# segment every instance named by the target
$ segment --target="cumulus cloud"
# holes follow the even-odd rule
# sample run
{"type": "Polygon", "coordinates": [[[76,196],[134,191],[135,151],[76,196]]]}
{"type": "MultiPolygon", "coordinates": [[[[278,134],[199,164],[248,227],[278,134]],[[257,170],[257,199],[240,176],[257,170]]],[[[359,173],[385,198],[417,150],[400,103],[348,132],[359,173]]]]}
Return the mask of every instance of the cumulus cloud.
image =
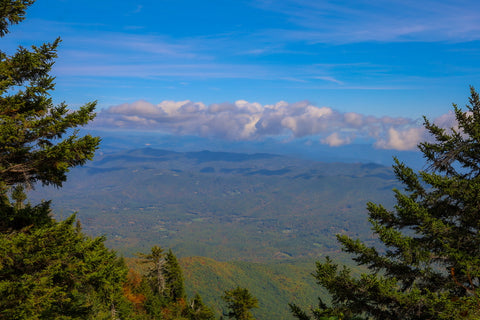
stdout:
{"type": "MultiPolygon", "coordinates": [[[[451,111],[447,113],[438,117],[434,120],[434,123],[440,127],[444,128],[453,129],[457,131],[459,130],[458,123],[456,119],[455,114],[453,111],[451,111]]],[[[471,112],[467,112],[468,115],[471,112]]]]}
{"type": "Polygon", "coordinates": [[[375,143],[375,146],[382,149],[410,150],[415,148],[422,139],[425,134],[425,128],[409,128],[405,130],[400,130],[390,127],[387,132],[386,137],[379,140],[375,143]]]}
{"type": "Polygon", "coordinates": [[[325,138],[321,140],[322,143],[327,144],[334,147],[343,145],[351,143],[352,137],[342,138],[338,132],[335,132],[329,135],[325,138]]]}
{"type": "MultiPolygon", "coordinates": [[[[415,149],[418,143],[425,139],[425,131],[418,121],[399,117],[374,117],[352,112],[343,113],[328,107],[318,107],[306,101],[291,103],[283,101],[268,105],[240,100],[233,103],[218,103],[207,105],[201,102],[183,101],[166,101],[156,104],[141,100],[135,102],[112,106],[100,112],[93,125],[98,128],[109,128],[158,131],[178,135],[193,135],[238,141],[260,140],[269,137],[278,137],[282,139],[293,139],[307,137],[334,147],[352,143],[359,139],[373,141],[377,148],[387,149],[408,150],[415,149]]],[[[451,117],[446,116],[437,120],[443,123],[451,123],[451,117]]]]}

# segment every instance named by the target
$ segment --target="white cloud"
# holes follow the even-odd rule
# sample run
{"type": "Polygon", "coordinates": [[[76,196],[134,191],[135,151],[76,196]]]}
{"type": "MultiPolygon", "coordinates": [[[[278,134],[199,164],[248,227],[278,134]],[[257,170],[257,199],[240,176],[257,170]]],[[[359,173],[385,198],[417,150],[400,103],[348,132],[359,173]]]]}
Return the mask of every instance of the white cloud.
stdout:
{"type": "Polygon", "coordinates": [[[410,128],[402,131],[394,128],[390,127],[387,132],[387,137],[379,140],[375,143],[375,146],[381,149],[411,150],[416,148],[418,144],[422,139],[425,133],[425,128],[410,128]]]}
{"type": "Polygon", "coordinates": [[[453,111],[451,111],[447,113],[436,118],[435,117],[434,123],[438,126],[444,128],[448,128],[448,129],[452,128],[456,130],[458,130],[458,123],[456,119],[455,115],[453,111]]]}
{"type": "Polygon", "coordinates": [[[164,110],[148,102],[143,100],[139,100],[131,104],[123,104],[109,108],[108,111],[113,114],[122,114],[127,115],[131,114],[135,115],[156,116],[161,116],[166,114],[164,110]]]}
{"type": "Polygon", "coordinates": [[[351,140],[350,138],[343,138],[336,132],[335,132],[330,135],[326,137],[327,138],[321,140],[322,143],[327,144],[334,147],[343,145],[348,144],[352,141],[351,140]]]}
{"type": "Polygon", "coordinates": [[[362,126],[364,122],[363,117],[359,114],[351,112],[347,113],[345,113],[344,116],[345,122],[353,126],[358,127],[362,126]]]}
{"type": "Polygon", "coordinates": [[[416,120],[403,118],[365,116],[359,113],[342,113],[328,107],[320,107],[313,105],[307,101],[288,103],[284,101],[269,105],[262,105],[258,103],[239,100],[232,103],[223,103],[206,105],[200,102],[184,101],[163,101],[157,105],[142,100],[110,107],[100,112],[94,122],[94,126],[98,128],[102,127],[127,129],[160,131],[178,135],[195,135],[235,141],[260,140],[269,137],[294,138],[311,137],[331,146],[339,146],[352,143],[357,139],[374,140],[377,148],[387,149],[408,150],[415,149],[418,143],[424,139],[425,131],[416,120]]]}

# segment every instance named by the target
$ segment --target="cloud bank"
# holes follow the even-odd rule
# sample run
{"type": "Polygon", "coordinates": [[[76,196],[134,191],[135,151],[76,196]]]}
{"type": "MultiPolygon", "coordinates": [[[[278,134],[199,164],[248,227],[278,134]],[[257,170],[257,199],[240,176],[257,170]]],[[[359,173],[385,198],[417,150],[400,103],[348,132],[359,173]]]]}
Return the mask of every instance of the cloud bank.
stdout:
{"type": "MultiPolygon", "coordinates": [[[[318,107],[306,101],[291,103],[281,101],[275,104],[267,105],[241,100],[231,103],[218,103],[207,105],[201,102],[183,101],[164,101],[156,105],[140,99],[140,101],[113,106],[100,111],[94,123],[95,128],[126,129],[155,131],[178,135],[191,135],[235,141],[244,141],[261,140],[271,136],[286,140],[308,137],[333,147],[350,144],[356,141],[372,141],[375,147],[381,149],[414,150],[419,142],[426,139],[426,133],[420,121],[406,118],[382,117],[368,116],[353,112],[343,113],[328,107],[318,107]]],[[[439,118],[440,122],[450,124],[453,114],[448,114],[439,118]]]]}

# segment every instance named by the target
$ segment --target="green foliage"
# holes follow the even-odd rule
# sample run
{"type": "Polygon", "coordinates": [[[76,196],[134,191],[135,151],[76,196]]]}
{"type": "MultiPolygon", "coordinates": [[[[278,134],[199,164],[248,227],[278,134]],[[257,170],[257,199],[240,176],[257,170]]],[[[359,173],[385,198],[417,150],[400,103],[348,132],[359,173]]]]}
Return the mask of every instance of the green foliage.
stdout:
{"type": "Polygon", "coordinates": [[[0,234],[0,318],[11,319],[109,319],[113,309],[120,317],[126,317],[129,311],[128,304],[122,295],[122,284],[125,280],[127,270],[123,262],[116,257],[115,253],[105,248],[103,238],[92,239],[84,236],[79,227],[74,227],[75,216],[50,226],[0,234]]]}
{"type": "MultiPolygon", "coordinates": [[[[376,319],[480,319],[480,280],[480,99],[473,87],[466,112],[454,105],[457,126],[448,131],[425,119],[425,126],[434,138],[433,142],[423,142],[419,146],[429,165],[428,170],[417,173],[395,159],[394,170],[399,181],[404,184],[405,192],[394,190],[397,204],[392,212],[381,205],[369,203],[368,209],[373,230],[385,247],[373,247],[344,235],[337,237],[345,251],[355,255],[354,259],[358,264],[367,266],[371,271],[355,278],[347,267],[341,268],[330,259],[318,263],[315,277],[320,285],[330,291],[332,303],[331,308],[322,308],[327,312],[347,311],[351,314],[376,319]]],[[[302,314],[294,311],[298,319],[310,319],[302,314]]]]}
{"type": "Polygon", "coordinates": [[[192,296],[196,293],[200,294],[205,302],[214,309],[217,315],[221,315],[226,305],[221,298],[226,288],[233,288],[240,286],[249,290],[255,297],[261,297],[258,308],[251,310],[256,319],[268,320],[288,320],[293,318],[289,313],[288,302],[294,302],[300,305],[306,305],[316,298],[319,293],[311,272],[312,268],[315,264],[313,260],[304,261],[300,260],[280,261],[268,263],[255,263],[243,261],[218,261],[203,257],[185,257],[179,259],[185,279],[185,285],[188,296],[192,296]]]}
{"type": "Polygon", "coordinates": [[[192,320],[211,320],[215,319],[215,314],[211,308],[204,304],[202,299],[199,294],[195,294],[194,298],[191,301],[189,305],[188,314],[188,318],[192,320]]]}
{"type": "Polygon", "coordinates": [[[227,314],[229,318],[232,318],[238,320],[251,320],[255,319],[250,311],[253,308],[258,308],[258,299],[251,295],[248,289],[239,287],[235,287],[237,288],[226,291],[222,297],[225,301],[229,310],[227,314]]]}
{"type": "MultiPolygon", "coordinates": [[[[288,301],[304,305],[316,297],[315,281],[309,277],[315,260],[324,252],[338,258],[335,233],[346,233],[366,239],[370,235],[368,223],[364,217],[364,205],[366,201],[392,198],[390,190],[396,183],[391,169],[379,165],[345,164],[331,164],[305,161],[275,156],[237,161],[204,160],[199,153],[180,153],[150,149],[139,149],[98,157],[86,166],[72,170],[68,181],[61,190],[50,188],[38,198],[54,198],[57,212],[70,212],[78,209],[85,231],[92,235],[107,234],[107,245],[127,254],[141,250],[149,254],[150,248],[161,241],[162,246],[170,247],[180,259],[185,277],[187,292],[190,298],[197,292],[220,315],[223,303],[220,298],[226,288],[232,288],[238,285],[247,288],[257,297],[261,297],[260,307],[252,312],[259,319],[290,319],[288,301]],[[190,260],[194,265],[186,266],[184,257],[192,255],[214,257],[217,261],[195,257],[190,260]],[[201,172],[207,166],[215,167],[215,172],[201,172]],[[232,259],[254,261],[224,263],[232,259]],[[277,175],[268,175],[264,172],[285,172],[277,175]]],[[[243,154],[228,154],[230,158],[248,158],[243,154]]]]}
{"type": "MultiPolygon", "coordinates": [[[[93,119],[95,103],[89,103],[76,111],[70,111],[64,103],[54,107],[49,92],[54,89],[53,77],[49,73],[56,57],[56,52],[60,40],[27,50],[21,47],[11,56],[0,50],[0,319],[132,319],[131,305],[125,297],[122,286],[126,279],[127,269],[122,260],[117,258],[115,252],[106,249],[103,237],[93,239],[83,235],[79,225],[74,227],[75,215],[60,223],[51,218],[49,201],[37,205],[25,204],[26,196],[23,189],[37,182],[58,187],[66,180],[66,174],[71,167],[83,164],[92,158],[100,139],[90,136],[78,137],[78,131],[71,130],[93,119]]],[[[0,37],[8,33],[8,26],[23,21],[26,8],[34,2],[25,0],[1,0],[0,5],[0,37]]]]}
{"type": "Polygon", "coordinates": [[[20,206],[11,204],[6,197],[0,197],[0,232],[7,232],[15,230],[20,230],[23,228],[30,226],[34,227],[47,226],[53,223],[51,216],[50,202],[43,202],[35,206],[28,204],[20,206]]]}
{"type": "MultiPolygon", "coordinates": [[[[100,140],[99,138],[88,135],[79,138],[77,130],[64,139],[63,137],[69,130],[85,124],[94,118],[94,112],[95,102],[89,103],[75,111],[70,111],[64,103],[57,106],[53,105],[49,92],[54,89],[53,77],[49,73],[57,55],[57,49],[60,39],[53,42],[39,46],[34,46],[29,50],[20,46],[16,53],[10,56],[0,50],[0,187],[4,188],[16,184],[23,184],[29,186],[38,181],[48,185],[61,186],[66,179],[66,172],[72,167],[83,164],[92,158],[100,140]]],[[[0,3],[0,37],[8,31],[8,25],[23,20],[26,8],[34,1],[5,0],[0,3]]]]}
{"type": "MultiPolygon", "coordinates": [[[[88,160],[92,158],[100,140],[99,138],[90,136],[78,137],[78,132],[74,130],[69,136],[63,137],[70,130],[82,125],[93,119],[95,103],[90,103],[73,112],[63,103],[58,106],[53,105],[49,92],[54,89],[53,77],[49,73],[57,55],[56,51],[60,40],[56,39],[53,43],[40,45],[40,47],[32,46],[31,50],[21,47],[11,56],[0,50],[0,226],[0,231],[18,230],[31,225],[36,227],[46,224],[52,223],[48,203],[43,203],[37,206],[24,205],[25,196],[23,186],[31,187],[36,181],[46,185],[61,186],[66,179],[66,174],[71,167],[84,164],[88,160]]],[[[0,36],[4,36],[8,31],[8,26],[24,20],[26,8],[34,2],[25,0],[5,0],[0,3],[0,36]]]]}
{"type": "Polygon", "coordinates": [[[184,281],[182,271],[180,266],[176,257],[170,248],[166,256],[164,267],[163,271],[165,279],[166,286],[166,290],[165,295],[172,301],[176,301],[180,299],[185,299],[186,297],[184,285],[184,281]]]}
{"type": "Polygon", "coordinates": [[[0,36],[3,36],[9,32],[8,27],[9,25],[16,24],[24,20],[25,16],[25,12],[28,6],[29,6],[35,2],[35,0],[2,0],[0,3],[0,36]]]}
{"type": "Polygon", "coordinates": [[[152,246],[150,254],[145,254],[141,253],[137,254],[141,259],[141,264],[149,264],[145,278],[148,283],[149,283],[153,293],[167,302],[177,301],[177,300],[186,298],[183,275],[181,268],[176,257],[170,249],[166,255],[161,247],[157,246],[152,246]]]}
{"type": "Polygon", "coordinates": [[[153,292],[159,296],[163,296],[165,289],[165,278],[164,271],[165,257],[164,252],[162,248],[158,246],[152,246],[150,254],[145,254],[141,253],[137,254],[141,259],[141,263],[145,264],[149,264],[148,271],[145,276],[150,284],[153,292]]]}
{"type": "Polygon", "coordinates": [[[204,304],[201,298],[198,294],[189,302],[186,295],[182,270],[176,257],[170,249],[165,255],[162,248],[158,246],[153,246],[148,254],[138,253],[140,260],[136,262],[137,266],[144,265],[144,269],[141,283],[138,280],[136,285],[131,285],[136,281],[129,281],[127,288],[129,300],[136,303],[138,309],[144,310],[147,319],[163,319],[207,320],[214,319],[214,314],[212,310],[204,304]]]}
{"type": "Polygon", "coordinates": [[[318,258],[319,254],[334,254],[339,248],[334,234],[343,233],[367,239],[371,234],[365,211],[365,202],[373,200],[393,204],[392,187],[399,185],[396,181],[391,168],[369,164],[331,164],[270,155],[268,158],[248,159],[245,154],[228,154],[247,159],[240,161],[203,160],[200,153],[180,153],[150,149],[141,149],[100,156],[86,166],[73,169],[69,175],[69,180],[60,191],[52,187],[35,190],[32,196],[36,199],[55,199],[54,211],[67,213],[78,211],[86,232],[93,235],[107,234],[107,245],[126,255],[148,250],[160,241],[164,247],[172,248],[178,257],[203,256],[222,261],[245,260],[256,262],[266,262],[303,257],[310,260],[318,258]],[[215,172],[204,172],[205,167],[215,168],[215,172]],[[265,172],[283,172],[270,176],[265,172]]]}

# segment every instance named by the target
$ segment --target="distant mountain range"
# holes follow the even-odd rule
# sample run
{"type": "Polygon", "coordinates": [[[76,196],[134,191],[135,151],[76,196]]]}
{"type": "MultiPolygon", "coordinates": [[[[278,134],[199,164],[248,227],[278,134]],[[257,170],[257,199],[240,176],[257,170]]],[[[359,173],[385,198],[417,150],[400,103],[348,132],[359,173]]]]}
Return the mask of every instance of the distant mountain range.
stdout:
{"type": "Polygon", "coordinates": [[[271,138],[259,141],[230,141],[192,136],[177,136],[151,132],[113,131],[94,131],[90,133],[102,137],[102,152],[109,153],[129,150],[147,146],[157,149],[163,149],[184,152],[207,150],[219,152],[251,153],[266,153],[293,156],[297,158],[326,162],[363,163],[376,163],[390,167],[394,156],[405,162],[410,166],[416,169],[421,169],[424,163],[421,153],[417,151],[405,151],[378,149],[373,146],[373,141],[365,141],[361,143],[333,147],[320,143],[320,139],[308,138],[286,139],[271,138]]]}

